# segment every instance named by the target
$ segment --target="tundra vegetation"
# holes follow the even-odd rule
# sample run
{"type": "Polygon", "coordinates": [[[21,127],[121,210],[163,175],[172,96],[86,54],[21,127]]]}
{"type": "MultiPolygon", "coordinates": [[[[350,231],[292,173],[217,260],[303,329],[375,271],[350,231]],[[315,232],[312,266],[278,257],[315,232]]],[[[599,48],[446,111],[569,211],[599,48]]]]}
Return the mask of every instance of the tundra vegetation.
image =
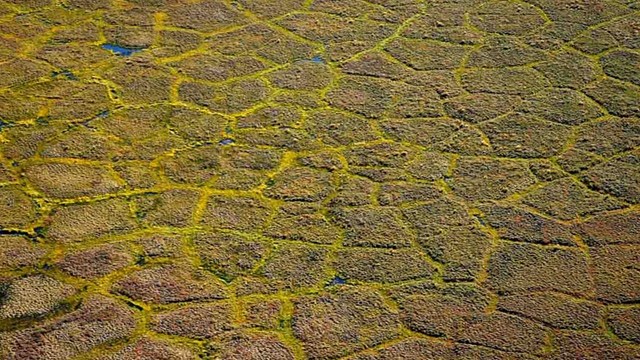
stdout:
{"type": "Polygon", "coordinates": [[[581,359],[640,359],[640,2],[631,0],[1,0],[0,5],[0,358],[8,360],[210,360],[581,359]]]}

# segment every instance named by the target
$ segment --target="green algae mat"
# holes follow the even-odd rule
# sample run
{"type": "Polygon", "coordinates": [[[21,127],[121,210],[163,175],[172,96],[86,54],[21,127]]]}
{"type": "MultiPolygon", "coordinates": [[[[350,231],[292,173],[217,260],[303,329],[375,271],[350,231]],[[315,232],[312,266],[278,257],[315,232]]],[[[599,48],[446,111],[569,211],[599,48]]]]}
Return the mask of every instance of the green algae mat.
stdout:
{"type": "Polygon", "coordinates": [[[0,360],[292,360],[309,359],[388,360],[534,360],[627,360],[640,359],[640,1],[630,0],[0,0],[0,360]]]}

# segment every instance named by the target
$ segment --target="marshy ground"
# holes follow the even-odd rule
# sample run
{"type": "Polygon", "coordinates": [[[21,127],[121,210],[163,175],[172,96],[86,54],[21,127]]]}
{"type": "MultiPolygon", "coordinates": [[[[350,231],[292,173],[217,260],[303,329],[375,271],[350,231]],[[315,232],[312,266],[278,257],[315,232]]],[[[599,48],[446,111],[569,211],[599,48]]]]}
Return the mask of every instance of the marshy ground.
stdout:
{"type": "Polygon", "coordinates": [[[353,360],[502,359],[640,359],[640,2],[633,0],[276,0],[0,0],[0,358],[10,360],[349,359],[353,360]]]}

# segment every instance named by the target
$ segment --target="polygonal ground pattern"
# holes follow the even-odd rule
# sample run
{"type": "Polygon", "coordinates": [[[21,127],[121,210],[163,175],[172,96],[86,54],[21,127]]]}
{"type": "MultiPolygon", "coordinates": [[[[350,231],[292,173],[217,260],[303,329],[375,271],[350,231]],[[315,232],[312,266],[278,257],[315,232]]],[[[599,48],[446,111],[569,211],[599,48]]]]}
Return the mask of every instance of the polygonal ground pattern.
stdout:
{"type": "Polygon", "coordinates": [[[624,0],[0,0],[0,358],[10,360],[203,360],[588,359],[640,359],[640,1],[624,0]]]}

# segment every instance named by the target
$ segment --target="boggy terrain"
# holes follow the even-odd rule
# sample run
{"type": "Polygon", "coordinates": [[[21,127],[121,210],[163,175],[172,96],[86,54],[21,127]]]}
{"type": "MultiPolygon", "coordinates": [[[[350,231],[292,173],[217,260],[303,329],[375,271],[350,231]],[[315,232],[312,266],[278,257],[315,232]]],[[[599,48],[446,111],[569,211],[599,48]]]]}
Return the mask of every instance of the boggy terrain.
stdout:
{"type": "Polygon", "coordinates": [[[0,0],[0,359],[13,360],[348,359],[352,360],[439,359],[639,359],[640,351],[640,2],[633,0],[237,0],[0,0]]]}

